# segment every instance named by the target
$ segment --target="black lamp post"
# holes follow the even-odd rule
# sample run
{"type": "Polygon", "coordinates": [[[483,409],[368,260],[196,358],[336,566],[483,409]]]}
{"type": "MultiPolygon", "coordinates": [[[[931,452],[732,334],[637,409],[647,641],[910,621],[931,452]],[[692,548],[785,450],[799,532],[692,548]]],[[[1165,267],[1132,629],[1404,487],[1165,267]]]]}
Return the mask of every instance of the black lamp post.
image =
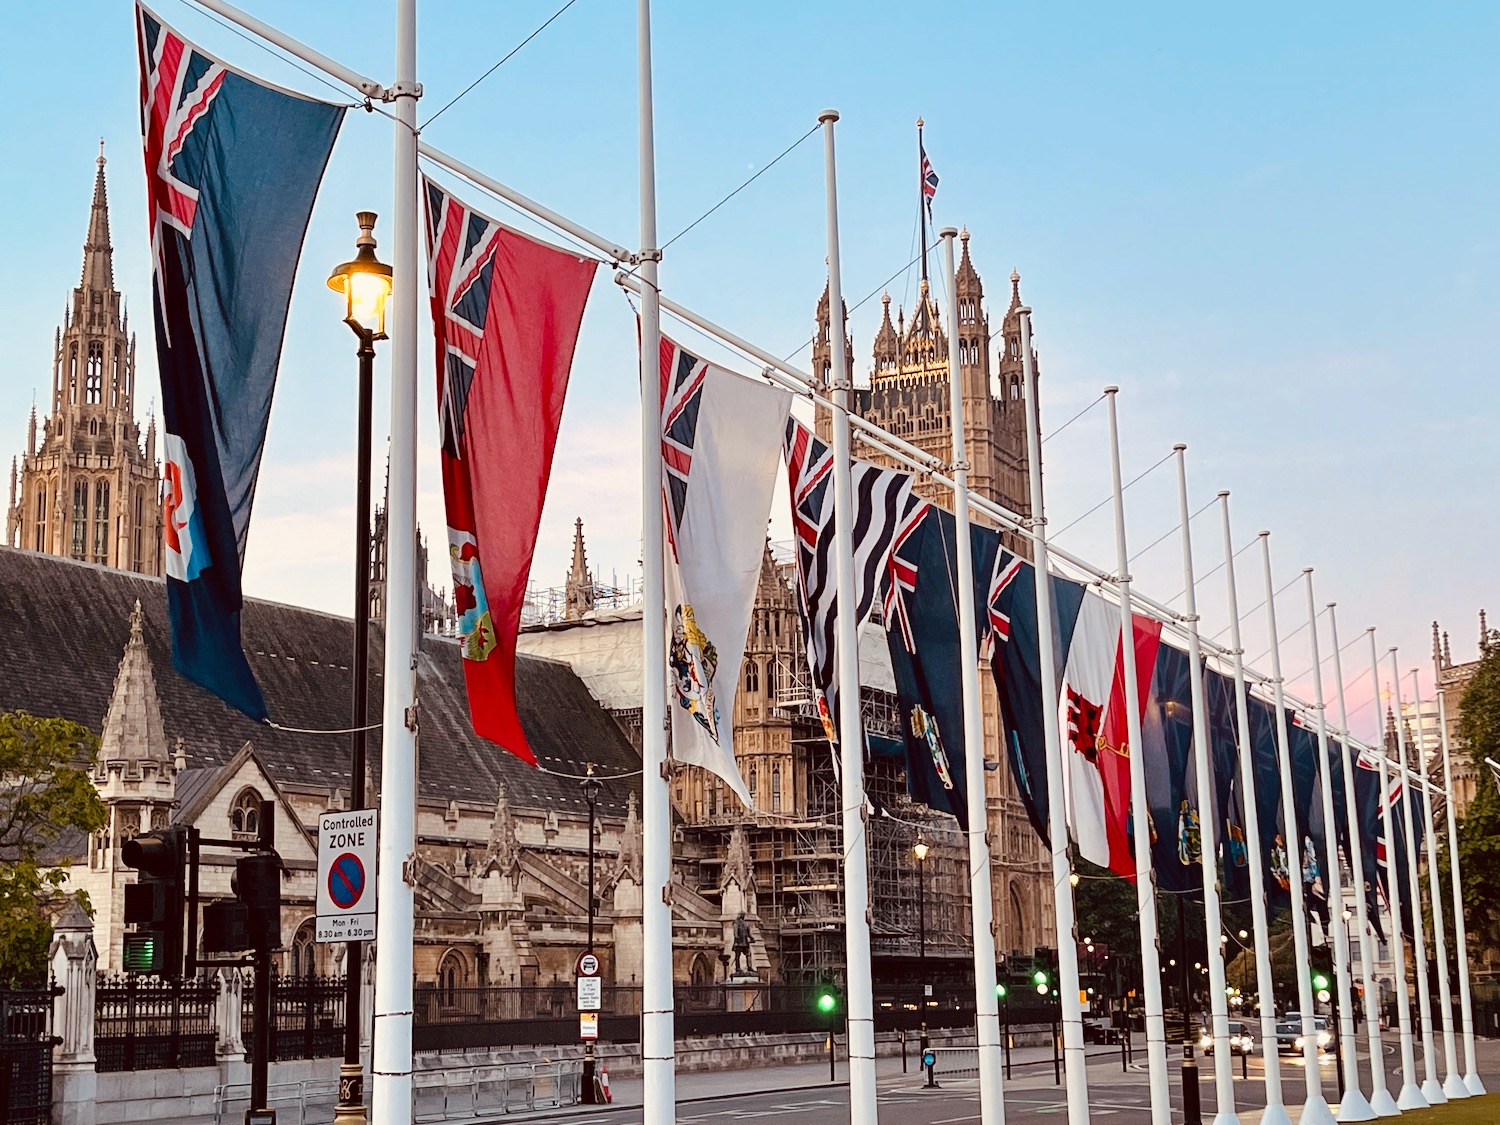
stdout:
{"type": "Polygon", "coordinates": [[[919,930],[919,959],[922,963],[923,984],[927,984],[925,974],[925,860],[929,852],[929,845],[919,836],[913,850],[918,866],[919,930]]]}
{"type": "MultiPolygon", "coordinates": [[[[385,339],[385,308],[392,289],[392,269],[375,258],[374,212],[361,212],[356,216],[361,231],[354,260],[339,265],[328,280],[329,287],[345,297],[345,321],[358,337],[359,376],[357,430],[356,562],[352,686],[350,809],[365,808],[370,561],[370,476],[374,341],[385,339]]],[[[340,1075],[336,1125],[363,1125],[366,1119],[363,1101],[363,1076],[360,1053],[360,1000],[363,971],[363,942],[349,942],[346,946],[346,979],[344,1057],[340,1075]]]]}
{"type": "MultiPolygon", "coordinates": [[[[592,762],[586,765],[586,775],[581,785],[588,806],[587,879],[588,886],[587,921],[587,952],[593,954],[595,911],[595,834],[597,799],[602,787],[601,782],[595,777],[592,762]]],[[[586,1040],[582,1079],[584,1104],[598,1104],[595,1083],[595,1062],[593,1040],[586,1040]]]]}

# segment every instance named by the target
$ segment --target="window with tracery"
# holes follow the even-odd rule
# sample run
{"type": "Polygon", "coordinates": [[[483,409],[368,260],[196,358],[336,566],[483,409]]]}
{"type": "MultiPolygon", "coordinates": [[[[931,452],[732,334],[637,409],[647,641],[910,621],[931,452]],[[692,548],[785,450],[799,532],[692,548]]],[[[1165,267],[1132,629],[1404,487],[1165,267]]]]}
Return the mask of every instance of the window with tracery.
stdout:
{"type": "Polygon", "coordinates": [[[316,972],[316,948],[313,926],[306,922],[297,932],[291,945],[290,962],[290,973],[292,978],[315,976],[316,972]]]}
{"type": "Polygon", "coordinates": [[[35,550],[40,553],[44,551],[46,539],[47,494],[45,485],[38,486],[36,505],[35,550]]]}
{"type": "Polygon", "coordinates": [[[782,784],[780,766],[773,767],[771,783],[772,787],[771,794],[771,811],[777,813],[782,812],[782,784]]]}
{"type": "Polygon", "coordinates": [[[108,554],[110,498],[110,484],[106,481],[98,481],[95,488],[94,511],[94,530],[93,561],[100,564],[108,564],[108,554]]]}
{"type": "Polygon", "coordinates": [[[260,794],[253,789],[246,788],[235,798],[230,811],[230,823],[232,836],[236,838],[255,839],[259,834],[260,807],[262,800],[260,794]]]}
{"type": "Polygon", "coordinates": [[[73,520],[71,557],[81,561],[86,559],[87,541],[87,514],[89,494],[88,482],[79,480],[74,482],[73,495],[73,520]]]}
{"type": "Polygon", "coordinates": [[[758,662],[753,659],[748,659],[745,664],[745,691],[750,692],[757,692],[759,688],[759,669],[758,662]]]}
{"type": "Polygon", "coordinates": [[[103,364],[103,344],[98,341],[92,341],[88,344],[85,393],[87,404],[99,404],[102,400],[103,364]]]}

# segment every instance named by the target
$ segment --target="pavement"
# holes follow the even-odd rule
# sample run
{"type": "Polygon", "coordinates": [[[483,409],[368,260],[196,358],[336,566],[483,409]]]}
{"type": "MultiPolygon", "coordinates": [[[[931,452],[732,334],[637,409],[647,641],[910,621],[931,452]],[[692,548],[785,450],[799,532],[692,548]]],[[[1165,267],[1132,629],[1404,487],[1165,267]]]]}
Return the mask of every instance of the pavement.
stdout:
{"type": "MultiPolygon", "coordinates": [[[[732,1122],[797,1117],[797,1125],[847,1125],[849,1114],[846,1060],[840,1054],[832,1083],[826,1061],[677,1075],[678,1122],[725,1125],[732,1122]]],[[[978,1078],[972,1074],[938,1075],[939,1089],[927,1089],[913,1050],[904,1074],[899,1057],[876,1060],[878,1112],[883,1125],[961,1125],[979,1120],[978,1078]]],[[[1091,1046],[1087,1061],[1091,1117],[1102,1125],[1150,1125],[1148,1077],[1139,1049],[1132,1065],[1122,1066],[1119,1048],[1091,1046]]],[[[1005,1082],[1006,1125],[1056,1125],[1067,1118],[1064,1088],[1054,1083],[1051,1048],[1026,1048],[1013,1051],[1011,1077],[1005,1082]]],[[[543,1119],[563,1125],[644,1125],[641,1104],[643,1085],[639,1078],[613,1081],[614,1104],[602,1107],[577,1106],[505,1118],[511,1121],[543,1119]]],[[[1264,1105],[1264,1059],[1257,1055],[1244,1062],[1234,1059],[1234,1096],[1239,1125],[1259,1125],[1264,1105]]],[[[1304,1080],[1290,1055],[1280,1062],[1286,1098],[1295,1119],[1305,1096],[1304,1080]]],[[[1477,1045],[1480,1070],[1490,1088],[1500,1090],[1500,1041],[1483,1040],[1477,1045]]],[[[1216,1112],[1213,1059],[1199,1058],[1202,1121],[1211,1122],[1216,1112]]],[[[1173,1120],[1182,1121],[1181,1053],[1168,1049],[1173,1120]]],[[[1331,1057],[1318,1067],[1325,1096],[1337,1108],[1337,1077],[1331,1057]]],[[[1396,1082],[1399,1058],[1388,1043],[1387,1080],[1396,1082]]],[[[1368,1060],[1362,1060],[1362,1088],[1369,1089],[1368,1060]]]]}

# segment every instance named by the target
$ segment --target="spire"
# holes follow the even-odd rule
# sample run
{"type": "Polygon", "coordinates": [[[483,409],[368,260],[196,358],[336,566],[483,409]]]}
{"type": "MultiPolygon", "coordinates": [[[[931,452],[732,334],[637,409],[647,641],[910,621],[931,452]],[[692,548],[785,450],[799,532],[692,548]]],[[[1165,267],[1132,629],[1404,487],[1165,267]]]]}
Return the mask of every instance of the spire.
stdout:
{"type": "Polygon", "coordinates": [[[578,620],[593,611],[595,603],[594,583],[588,569],[582,519],[575,519],[575,531],[571,569],[565,584],[565,620],[578,620]]]}
{"type": "Polygon", "coordinates": [[[898,365],[900,346],[899,337],[891,319],[890,312],[891,297],[888,291],[882,295],[882,321],[874,342],[874,354],[876,370],[894,369],[898,365]]]}
{"type": "Polygon", "coordinates": [[[1442,655],[1439,624],[1435,619],[1432,623],[1432,633],[1433,657],[1436,668],[1442,669],[1442,655]]]}
{"type": "Polygon", "coordinates": [[[966,226],[960,231],[961,257],[956,272],[956,292],[960,297],[982,298],[982,283],[970,257],[969,247],[970,235],[966,226]]]}
{"type": "Polygon", "coordinates": [[[166,764],[172,761],[164,734],[159,701],[150,660],[143,640],[143,615],[141,605],[137,599],[130,617],[130,634],[118,669],[111,701],[105,717],[100,746],[100,761],[137,760],[166,764]]]}
{"type": "Polygon", "coordinates": [[[1479,642],[1481,657],[1488,652],[1490,637],[1490,632],[1487,622],[1487,615],[1485,609],[1479,610],[1479,642]]]}
{"type": "Polygon", "coordinates": [[[81,286],[84,290],[113,291],[114,285],[105,170],[106,159],[103,153],[104,142],[101,138],[94,191],[85,246],[81,286]]]}
{"type": "Polygon", "coordinates": [[[1452,661],[1448,634],[1445,630],[1442,635],[1442,654],[1444,667],[1452,667],[1452,661]]]}

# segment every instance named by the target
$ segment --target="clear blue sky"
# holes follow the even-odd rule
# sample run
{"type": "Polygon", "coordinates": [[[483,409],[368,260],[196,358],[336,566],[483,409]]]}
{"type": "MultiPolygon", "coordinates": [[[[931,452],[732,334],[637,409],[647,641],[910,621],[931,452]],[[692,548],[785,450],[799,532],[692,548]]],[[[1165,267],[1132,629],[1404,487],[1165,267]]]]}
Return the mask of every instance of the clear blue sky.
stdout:
{"type": "MultiPolygon", "coordinates": [[[[655,8],[661,232],[671,236],[808,129],[823,106],[839,107],[844,275],[852,303],[913,257],[916,116],[926,117],[928,153],[941,176],[937,222],[968,225],[997,326],[1008,271],[1020,268],[1043,364],[1043,428],[1049,431],[1117,382],[1128,478],[1187,441],[1194,509],[1232,488],[1239,543],[1271,527],[1280,587],[1305,564],[1318,567],[1318,603],[1337,598],[1346,640],[1370,623],[1403,649],[1402,666],[1427,668],[1431,620],[1453,629],[1455,658],[1473,656],[1478,607],[1495,609],[1497,352],[1500,281],[1496,132],[1500,9],[1490,4],[1264,4],[1232,12],[1196,4],[661,3],[655,8]]],[[[0,451],[19,452],[32,393],[47,398],[52,333],[78,275],[97,138],[107,138],[117,278],[142,337],[141,412],[151,396],[150,295],[130,4],[79,1],[18,7],[9,18],[14,109],[0,137],[0,451]]],[[[352,111],[336,149],[303,256],[249,551],[249,592],[342,612],[350,599],[354,346],[321,282],[352,245],[355,209],[390,210],[390,131],[385,119],[352,111]]],[[[628,246],[636,242],[633,2],[580,1],[427,132],[426,138],[628,246]]],[[[668,251],[662,278],[667,292],[784,355],[807,337],[823,279],[822,179],[817,141],[810,141],[668,251]]],[[[561,583],[573,517],[584,517],[594,566],[625,575],[638,557],[634,333],[624,298],[601,276],[586,321],[535,573],[543,584],[561,583]]],[[[426,117],[540,24],[562,1],[445,2],[422,5],[420,66],[426,117]]],[[[391,4],[347,6],[245,0],[257,15],[377,78],[389,77],[391,4]]],[[[1107,433],[1098,407],[1046,446],[1051,526],[1060,529],[1107,494],[1107,433]]],[[[334,93],[177,0],[158,0],[159,15],[235,66],[318,96],[334,93]]],[[[1175,521],[1174,481],[1165,465],[1129,491],[1133,544],[1144,549],[1175,521]]],[[[429,353],[424,341],[421,515],[443,569],[429,353]]],[[[1168,539],[1133,567],[1142,588],[1164,599],[1181,589],[1180,554],[1168,539]]],[[[1060,542],[1111,568],[1113,547],[1107,508],[1068,531],[1060,542]]],[[[857,371],[864,374],[880,304],[873,299],[854,315],[857,371]]],[[[1194,523],[1200,573],[1219,562],[1218,523],[1211,512],[1194,523]]],[[[1253,551],[1241,556],[1242,607],[1261,600],[1260,568],[1253,551]]],[[[1305,598],[1297,588],[1277,600],[1283,633],[1305,622],[1305,598]]],[[[1220,575],[1201,594],[1210,633],[1223,625],[1220,575]]],[[[1305,630],[1285,644],[1289,677],[1308,666],[1305,630]]],[[[1251,657],[1266,648],[1260,613],[1245,638],[1251,657]]],[[[1351,681],[1366,667],[1362,644],[1345,654],[1351,681]]],[[[890,291],[909,304],[914,283],[901,276],[890,291]]]]}

